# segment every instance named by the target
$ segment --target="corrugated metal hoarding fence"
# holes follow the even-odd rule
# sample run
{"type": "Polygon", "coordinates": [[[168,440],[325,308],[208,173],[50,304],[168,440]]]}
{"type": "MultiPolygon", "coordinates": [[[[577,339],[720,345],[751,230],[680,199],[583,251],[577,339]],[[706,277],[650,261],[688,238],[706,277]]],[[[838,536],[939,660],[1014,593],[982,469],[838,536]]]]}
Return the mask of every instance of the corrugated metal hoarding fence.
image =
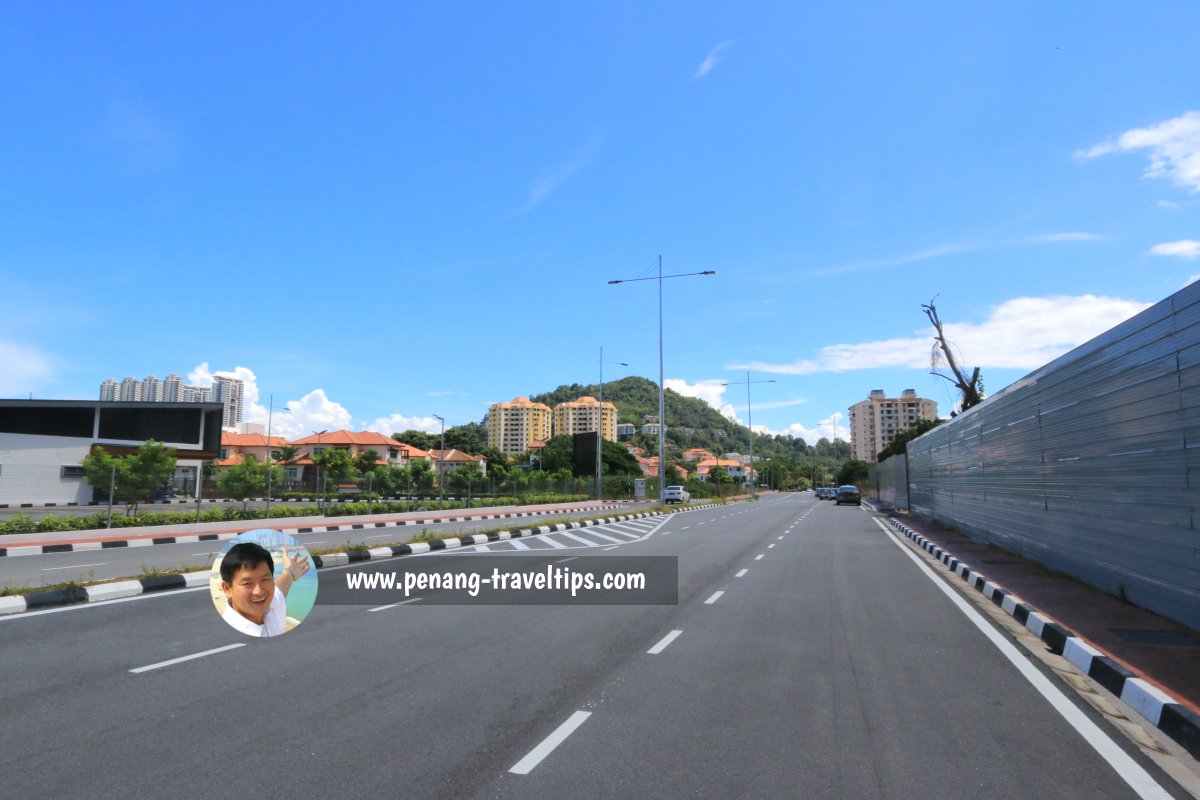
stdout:
{"type": "Polygon", "coordinates": [[[975,538],[1024,555],[1182,623],[1200,629],[1200,532],[1196,530],[1200,475],[1200,283],[1195,283],[1036,371],[977,406],[909,443],[907,458],[910,508],[914,513],[954,527],[975,538]]]}
{"type": "Polygon", "coordinates": [[[909,508],[907,467],[905,454],[899,454],[871,466],[869,472],[868,496],[893,509],[905,510],[909,508]]]}

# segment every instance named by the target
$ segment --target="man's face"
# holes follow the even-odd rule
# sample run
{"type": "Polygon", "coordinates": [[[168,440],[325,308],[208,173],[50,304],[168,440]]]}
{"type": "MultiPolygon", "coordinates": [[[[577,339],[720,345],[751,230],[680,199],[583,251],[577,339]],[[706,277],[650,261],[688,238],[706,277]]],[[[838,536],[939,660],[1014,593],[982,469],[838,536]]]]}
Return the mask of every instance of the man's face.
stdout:
{"type": "Polygon", "coordinates": [[[232,584],[222,581],[222,588],[230,605],[241,615],[257,624],[262,624],[273,598],[275,586],[272,572],[267,563],[263,562],[253,567],[243,567],[233,576],[232,584]]]}

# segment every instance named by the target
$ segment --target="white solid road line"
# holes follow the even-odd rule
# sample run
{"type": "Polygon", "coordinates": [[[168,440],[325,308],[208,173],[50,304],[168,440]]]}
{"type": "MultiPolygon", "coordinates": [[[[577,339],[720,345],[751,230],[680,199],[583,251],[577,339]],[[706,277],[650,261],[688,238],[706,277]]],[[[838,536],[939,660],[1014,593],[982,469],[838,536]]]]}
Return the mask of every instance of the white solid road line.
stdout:
{"type": "Polygon", "coordinates": [[[681,630],[673,630],[649,650],[648,649],[647,654],[659,654],[665,650],[682,632],[681,630]]]}
{"type": "Polygon", "coordinates": [[[423,598],[418,597],[407,600],[374,608],[368,609],[368,613],[371,613],[389,609],[417,602],[423,598]]]}
{"type": "Polygon", "coordinates": [[[517,774],[528,774],[545,758],[555,749],[589,717],[592,712],[576,711],[573,715],[508,771],[517,774]]]}
{"type": "Polygon", "coordinates": [[[705,601],[705,604],[713,604],[725,593],[724,590],[721,590],[716,592],[705,601]]]}
{"type": "Polygon", "coordinates": [[[61,567],[44,568],[40,571],[49,571],[67,569],[90,567],[106,565],[109,562],[102,562],[100,563],[76,565],[61,567]]]}
{"type": "Polygon", "coordinates": [[[748,572],[748,568],[744,568],[738,572],[735,576],[735,577],[739,577],[739,578],[743,576],[748,572]]]}
{"type": "Polygon", "coordinates": [[[1141,798],[1166,799],[1172,796],[1077,707],[1018,651],[1016,647],[986,621],[976,610],[903,543],[877,518],[873,518],[892,543],[899,547],[955,605],[1001,652],[1050,704],[1125,781],[1141,798]]]}
{"type": "Polygon", "coordinates": [[[196,659],[245,646],[245,643],[237,643],[218,648],[149,665],[129,670],[130,673],[138,674],[184,662],[196,659]]]}

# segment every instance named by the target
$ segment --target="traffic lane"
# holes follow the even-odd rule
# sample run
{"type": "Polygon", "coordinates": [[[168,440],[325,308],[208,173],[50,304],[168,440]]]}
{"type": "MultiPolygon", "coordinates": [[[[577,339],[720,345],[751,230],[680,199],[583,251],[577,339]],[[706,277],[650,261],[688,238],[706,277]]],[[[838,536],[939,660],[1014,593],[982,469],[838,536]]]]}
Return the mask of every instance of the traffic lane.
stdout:
{"type": "MultiPolygon", "coordinates": [[[[332,790],[343,786],[338,767],[345,762],[361,765],[364,785],[386,790],[388,782],[370,768],[388,762],[394,744],[429,753],[452,751],[471,739],[472,725],[490,716],[480,705],[496,704],[489,734],[473,742],[477,748],[497,750],[499,765],[521,744],[503,747],[507,740],[544,725],[539,709],[553,715],[566,696],[582,694],[611,671],[613,662],[641,649],[644,630],[658,629],[674,607],[544,608],[394,608],[376,614],[359,607],[319,608],[296,632],[268,641],[245,640],[248,646],[135,676],[127,669],[243,640],[227,630],[203,594],[194,592],[197,602],[180,613],[179,598],[143,601],[135,614],[109,619],[116,605],[78,611],[71,626],[55,625],[56,639],[37,646],[37,629],[0,625],[21,633],[4,649],[41,681],[8,694],[22,700],[8,730],[24,732],[4,742],[5,762],[29,769],[4,771],[11,790],[78,790],[101,769],[123,787],[142,776],[178,777],[204,765],[172,755],[190,747],[225,758],[247,744],[238,737],[223,739],[218,728],[205,734],[175,721],[218,718],[243,729],[254,722],[225,699],[234,686],[237,698],[260,697],[265,707],[294,710],[316,727],[311,739],[300,735],[296,747],[309,747],[314,759],[302,776],[332,790]],[[398,693],[414,701],[402,711],[390,703],[374,707],[368,699],[398,693]],[[402,727],[406,735],[382,748],[370,745],[379,731],[402,727]],[[337,732],[337,760],[325,761],[329,731],[337,732]],[[208,640],[194,633],[206,625],[219,633],[208,640]],[[490,686],[482,702],[470,688],[490,686]],[[94,633],[80,642],[75,634],[89,627],[94,633]],[[67,733],[53,721],[73,720],[67,733]],[[108,642],[104,656],[97,659],[95,650],[108,642]],[[55,673],[64,656],[72,663],[55,673]],[[58,761],[69,752],[69,769],[58,761]],[[73,653],[66,643],[73,640],[80,645],[73,653]],[[38,694],[45,713],[37,715],[38,694]]],[[[431,792],[452,776],[475,776],[471,762],[449,771],[431,766],[428,778],[431,792]]],[[[215,788],[201,779],[191,789],[215,788]]]]}
{"type": "MultiPolygon", "coordinates": [[[[801,786],[806,796],[952,798],[974,795],[1005,797],[1132,797],[1137,796],[969,621],[871,524],[869,515],[848,510],[814,515],[803,537],[787,538],[760,561],[749,560],[729,575],[727,591],[713,602],[680,610],[676,635],[664,650],[630,663],[601,701],[560,710],[559,722],[580,709],[594,712],[530,773],[502,775],[477,795],[492,797],[558,797],[576,795],[580,786],[601,787],[592,797],[662,796],[761,797],[793,796],[801,786]]],[[[1188,796],[1074,696],[1071,700],[1175,797],[1188,796]]]]}
{"type": "MultiPolygon", "coordinates": [[[[71,552],[0,557],[0,585],[15,588],[30,588],[71,581],[105,580],[138,577],[145,571],[207,568],[228,541],[206,541],[93,549],[71,552]]],[[[425,529],[436,534],[466,535],[488,530],[538,527],[556,519],[575,519],[597,516],[618,516],[633,512],[621,510],[617,513],[588,510],[556,513],[547,516],[481,520],[476,522],[433,522],[419,526],[412,525],[297,534],[298,540],[307,547],[322,549],[350,544],[370,547],[407,541],[425,529]]],[[[263,527],[280,529],[294,526],[287,519],[261,520],[263,527]]],[[[360,524],[352,518],[344,518],[328,524],[360,524]]],[[[166,530],[162,536],[175,535],[166,530]]]]}

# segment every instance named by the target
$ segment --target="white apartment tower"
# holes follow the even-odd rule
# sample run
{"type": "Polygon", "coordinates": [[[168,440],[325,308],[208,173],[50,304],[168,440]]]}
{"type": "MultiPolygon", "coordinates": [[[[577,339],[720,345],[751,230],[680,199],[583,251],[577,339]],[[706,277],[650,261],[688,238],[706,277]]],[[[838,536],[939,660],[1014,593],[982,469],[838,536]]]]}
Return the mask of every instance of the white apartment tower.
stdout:
{"type": "Polygon", "coordinates": [[[244,397],[244,382],[238,379],[224,376],[215,376],[212,390],[212,401],[224,404],[223,427],[235,428],[243,421],[244,397]]]}
{"type": "Polygon", "coordinates": [[[100,387],[99,400],[105,402],[118,401],[119,385],[115,380],[110,378],[105,380],[100,387]]]}
{"type": "Polygon", "coordinates": [[[184,386],[181,377],[177,374],[171,373],[163,380],[162,391],[162,402],[183,402],[183,392],[184,386]]]}
{"type": "Polygon", "coordinates": [[[917,397],[915,390],[905,389],[899,398],[887,398],[883,390],[872,390],[867,399],[849,407],[852,457],[859,460],[874,463],[878,454],[900,433],[912,427],[920,420],[935,420],[937,416],[937,401],[917,397]]]}
{"type": "Polygon", "coordinates": [[[141,400],[141,385],[138,380],[128,375],[120,384],[117,400],[124,402],[132,402],[141,400]]]}
{"type": "Polygon", "coordinates": [[[141,400],[144,402],[161,402],[163,395],[163,386],[161,381],[154,375],[149,375],[141,382],[141,400]]]}

